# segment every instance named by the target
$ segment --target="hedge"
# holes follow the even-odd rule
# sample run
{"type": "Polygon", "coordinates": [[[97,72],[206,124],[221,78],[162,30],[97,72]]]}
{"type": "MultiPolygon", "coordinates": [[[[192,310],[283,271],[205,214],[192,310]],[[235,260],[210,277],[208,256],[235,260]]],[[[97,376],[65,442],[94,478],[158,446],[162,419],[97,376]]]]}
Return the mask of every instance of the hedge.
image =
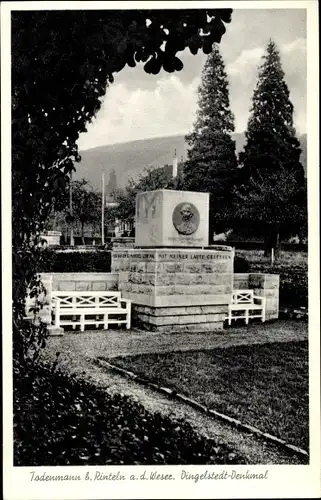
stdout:
{"type": "Polygon", "coordinates": [[[158,413],[151,413],[138,403],[126,396],[119,394],[112,396],[89,381],[68,375],[48,366],[30,363],[23,366],[15,366],[14,373],[14,466],[116,465],[193,464],[239,464],[246,463],[245,458],[235,453],[224,444],[200,435],[185,420],[173,420],[158,413]]]}
{"type": "Polygon", "coordinates": [[[233,272],[236,273],[248,273],[250,268],[250,267],[249,263],[245,257],[235,255],[234,260],[233,272]]]}
{"type": "MultiPolygon", "coordinates": [[[[215,244],[229,245],[237,249],[244,250],[265,250],[265,245],[264,241],[250,240],[230,240],[228,239],[224,241],[215,241],[215,244]]],[[[291,243],[285,242],[279,244],[279,249],[283,251],[300,252],[308,252],[308,244],[304,243],[291,243]]]]}
{"type": "Polygon", "coordinates": [[[60,252],[52,250],[44,250],[42,255],[43,257],[39,272],[111,272],[111,252],[107,250],[76,251],[60,252]]]}

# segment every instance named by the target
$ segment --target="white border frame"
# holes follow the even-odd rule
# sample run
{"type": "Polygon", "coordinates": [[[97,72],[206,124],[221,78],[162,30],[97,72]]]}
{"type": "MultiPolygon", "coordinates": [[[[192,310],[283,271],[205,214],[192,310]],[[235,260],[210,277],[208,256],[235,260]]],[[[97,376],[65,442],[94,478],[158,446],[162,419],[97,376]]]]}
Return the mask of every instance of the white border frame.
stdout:
{"type": "MultiPolygon", "coordinates": [[[[317,498],[320,493],[320,335],[319,308],[320,303],[319,282],[319,151],[318,147],[319,129],[318,4],[316,0],[296,1],[226,1],[223,6],[235,9],[301,9],[307,9],[307,57],[308,79],[307,105],[308,195],[309,223],[309,301],[310,413],[310,466],[234,466],[238,473],[245,473],[248,469],[256,473],[264,473],[268,469],[268,479],[263,482],[254,480],[206,481],[193,482],[180,480],[181,466],[146,467],[138,466],[134,468],[126,466],[98,467],[13,467],[12,390],[12,340],[10,288],[12,272],[11,249],[11,111],[10,16],[12,10],[115,9],[146,8],[189,8],[222,7],[222,1],[150,2],[87,2],[4,2],[1,6],[1,86],[1,122],[2,128],[1,147],[2,171],[1,175],[2,187],[2,257],[3,337],[4,447],[4,497],[8,500],[33,499],[138,498],[289,498],[317,498]],[[161,472],[172,472],[177,481],[150,482],[134,481],[90,483],[84,480],[76,482],[40,482],[30,481],[30,471],[45,472],[52,474],[80,474],[84,478],[86,470],[119,471],[128,476],[134,470],[138,476],[145,470],[161,469],[161,472]]],[[[231,467],[207,466],[187,466],[189,473],[204,473],[206,469],[219,473],[231,467]]]]}

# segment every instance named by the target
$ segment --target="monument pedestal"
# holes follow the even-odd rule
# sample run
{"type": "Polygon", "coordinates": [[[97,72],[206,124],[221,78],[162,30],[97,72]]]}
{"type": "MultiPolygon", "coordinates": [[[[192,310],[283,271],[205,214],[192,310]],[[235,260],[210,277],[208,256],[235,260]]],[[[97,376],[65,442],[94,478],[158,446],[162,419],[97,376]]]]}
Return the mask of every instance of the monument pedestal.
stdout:
{"type": "Polygon", "coordinates": [[[208,248],[209,208],[209,195],[205,193],[186,192],[170,190],[156,190],[158,191],[140,193],[136,200],[136,225],[135,248],[115,249],[112,254],[112,272],[119,272],[119,286],[123,297],[131,300],[133,324],[141,328],[159,332],[178,332],[185,331],[198,332],[222,329],[232,292],[233,276],[233,250],[229,246],[218,249],[208,248]]]}
{"type": "Polygon", "coordinates": [[[119,272],[119,281],[122,297],[132,300],[133,322],[138,326],[151,331],[164,332],[176,332],[183,331],[200,332],[221,329],[228,310],[233,283],[233,249],[225,246],[223,250],[211,249],[167,248],[120,249],[113,251],[112,262],[112,272],[119,272]]]}

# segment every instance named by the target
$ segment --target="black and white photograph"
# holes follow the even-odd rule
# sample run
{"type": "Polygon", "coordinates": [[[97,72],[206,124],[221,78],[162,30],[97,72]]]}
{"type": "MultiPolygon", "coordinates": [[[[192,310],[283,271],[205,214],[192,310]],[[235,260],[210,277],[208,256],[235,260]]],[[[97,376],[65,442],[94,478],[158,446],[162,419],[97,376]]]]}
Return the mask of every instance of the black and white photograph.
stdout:
{"type": "Polygon", "coordinates": [[[319,271],[318,44],[317,1],[278,2],[3,2],[1,15],[2,115],[2,223],[4,406],[4,471],[6,500],[113,498],[207,498],[320,497],[320,384],[319,271]]]}

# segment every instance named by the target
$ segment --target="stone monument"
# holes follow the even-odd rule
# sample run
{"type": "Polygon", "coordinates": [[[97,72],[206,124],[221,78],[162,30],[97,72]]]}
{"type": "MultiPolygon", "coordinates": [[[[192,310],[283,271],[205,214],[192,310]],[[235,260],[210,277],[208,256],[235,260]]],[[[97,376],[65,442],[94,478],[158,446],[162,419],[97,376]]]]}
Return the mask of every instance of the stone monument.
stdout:
{"type": "Polygon", "coordinates": [[[122,295],[132,301],[133,320],[139,327],[158,332],[199,331],[209,331],[221,329],[227,312],[233,285],[233,267],[234,253],[231,247],[208,247],[209,195],[205,193],[158,190],[139,194],[136,201],[136,230],[135,247],[114,250],[112,254],[112,272],[119,272],[119,282],[122,295]]]}
{"type": "Polygon", "coordinates": [[[158,190],[150,192],[146,192],[138,194],[136,202],[136,228],[135,247],[201,247],[208,246],[208,234],[209,194],[205,193],[176,191],[170,190],[158,190]]]}

